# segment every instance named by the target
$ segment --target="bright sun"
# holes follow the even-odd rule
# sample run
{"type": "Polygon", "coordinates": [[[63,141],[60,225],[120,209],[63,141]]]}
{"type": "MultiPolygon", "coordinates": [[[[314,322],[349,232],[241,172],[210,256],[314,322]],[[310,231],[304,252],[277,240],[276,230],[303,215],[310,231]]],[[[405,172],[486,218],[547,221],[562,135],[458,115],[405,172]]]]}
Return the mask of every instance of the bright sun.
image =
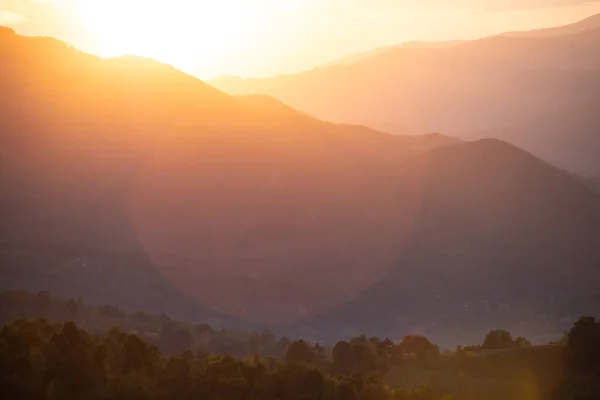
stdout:
{"type": "Polygon", "coordinates": [[[130,54],[149,57],[183,68],[192,68],[198,59],[211,63],[218,63],[231,52],[235,52],[255,39],[268,18],[268,5],[277,4],[274,0],[251,1],[247,0],[98,0],[76,0],[78,17],[85,27],[98,43],[98,52],[105,57],[109,57],[130,54]]]}

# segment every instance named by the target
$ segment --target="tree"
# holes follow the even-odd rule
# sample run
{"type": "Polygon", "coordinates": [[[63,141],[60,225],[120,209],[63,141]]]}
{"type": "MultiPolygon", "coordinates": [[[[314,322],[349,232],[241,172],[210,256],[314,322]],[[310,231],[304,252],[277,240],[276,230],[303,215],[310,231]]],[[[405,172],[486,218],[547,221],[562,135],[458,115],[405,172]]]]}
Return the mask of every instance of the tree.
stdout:
{"type": "Polygon", "coordinates": [[[303,340],[298,340],[291,343],[286,353],[285,358],[286,362],[304,362],[309,363],[315,361],[316,356],[313,350],[309,344],[303,340]]]}
{"type": "Polygon", "coordinates": [[[360,337],[356,339],[353,339],[350,343],[352,350],[355,364],[354,367],[354,371],[365,375],[378,370],[380,365],[380,358],[375,346],[371,341],[363,340],[360,337]]]}
{"type": "Polygon", "coordinates": [[[288,338],[284,336],[279,339],[274,347],[274,351],[271,355],[277,358],[284,358],[291,344],[291,342],[288,338]]]}
{"type": "Polygon", "coordinates": [[[275,391],[275,397],[280,399],[295,400],[317,400],[321,399],[324,387],[325,379],[321,372],[315,369],[309,368],[305,365],[297,363],[289,363],[281,366],[272,376],[273,384],[275,391]]]}
{"type": "Polygon", "coordinates": [[[99,387],[104,383],[105,377],[104,365],[98,361],[102,361],[100,354],[96,354],[96,345],[88,333],[80,329],[72,322],[68,322],[63,325],[62,331],[52,336],[44,351],[47,364],[47,370],[46,379],[53,384],[54,389],[58,398],[86,398],[95,388],[99,387]]]}
{"type": "Polygon", "coordinates": [[[193,338],[189,330],[182,326],[173,323],[164,326],[163,330],[160,337],[160,341],[161,347],[166,353],[171,354],[180,352],[185,350],[191,348],[192,344],[193,338]]]}
{"type": "Polygon", "coordinates": [[[529,340],[523,337],[519,337],[514,341],[514,345],[517,347],[522,347],[531,346],[532,344],[529,340]]]}
{"type": "Polygon", "coordinates": [[[67,308],[69,312],[71,317],[74,318],[77,316],[78,311],[79,307],[79,303],[73,299],[69,299],[66,303],[66,308],[67,308]]]}
{"type": "Polygon", "coordinates": [[[427,338],[423,336],[413,335],[409,335],[404,337],[401,343],[402,348],[405,354],[414,354],[420,361],[424,358],[428,351],[432,346],[431,342],[427,338]]]}
{"type": "Polygon", "coordinates": [[[203,335],[210,336],[214,335],[215,333],[214,329],[209,325],[207,324],[199,324],[194,327],[195,332],[199,335],[203,335]]]}
{"type": "Polygon", "coordinates": [[[422,359],[425,366],[429,368],[438,368],[441,358],[439,346],[435,345],[431,345],[425,352],[422,359]]]}
{"type": "Polygon", "coordinates": [[[124,355],[124,363],[123,367],[125,372],[133,371],[137,371],[141,369],[144,365],[147,359],[148,347],[146,343],[141,340],[138,336],[134,335],[129,335],[126,340],[123,347],[124,355]]]}
{"type": "Polygon", "coordinates": [[[238,338],[228,334],[228,333],[224,331],[219,333],[210,341],[210,347],[215,354],[226,355],[230,355],[238,357],[243,357],[252,353],[245,344],[238,338]]]}
{"type": "Polygon", "coordinates": [[[398,367],[398,366],[402,365],[404,358],[404,351],[401,345],[394,345],[390,351],[390,361],[391,365],[398,367]]]}
{"type": "Polygon", "coordinates": [[[36,304],[41,312],[43,314],[47,313],[51,306],[51,297],[49,292],[47,291],[41,291],[37,293],[36,300],[36,304]]]}
{"type": "Polygon", "coordinates": [[[514,343],[511,335],[508,331],[501,329],[496,329],[489,332],[486,336],[482,347],[485,349],[504,349],[513,347],[514,343]]]}
{"type": "Polygon", "coordinates": [[[344,341],[339,341],[335,346],[332,352],[333,360],[333,365],[334,371],[341,373],[348,373],[353,370],[354,360],[354,356],[353,351],[351,346],[348,342],[344,341]]]}
{"type": "MultiPolygon", "coordinates": [[[[139,337],[113,328],[103,337],[98,337],[79,328],[71,322],[56,326],[44,320],[19,320],[0,329],[0,398],[52,400],[61,399],[131,399],[142,400],[175,399],[262,400],[415,400],[412,396],[399,396],[400,392],[391,390],[375,373],[329,376],[314,367],[301,362],[279,363],[273,359],[260,359],[258,355],[243,360],[229,356],[197,357],[191,349],[180,354],[163,357],[155,346],[149,344],[139,337]]],[[[380,354],[372,340],[359,339],[337,345],[336,355],[340,357],[347,351],[354,357],[355,350],[359,356],[367,349],[369,353],[380,354]]],[[[316,348],[303,341],[296,341],[290,346],[288,357],[291,361],[307,361],[315,356],[316,348]]],[[[426,393],[419,393],[419,399],[430,400],[426,393]]],[[[220,332],[221,337],[226,338],[225,332],[220,332]]]]}
{"type": "Polygon", "coordinates": [[[581,317],[572,327],[567,336],[567,343],[569,362],[571,367],[577,371],[582,372],[600,372],[600,320],[597,320],[593,317],[581,317]]]}
{"type": "Polygon", "coordinates": [[[338,390],[338,395],[340,400],[358,400],[358,395],[356,390],[355,387],[345,382],[343,382],[339,385],[338,390]]]}

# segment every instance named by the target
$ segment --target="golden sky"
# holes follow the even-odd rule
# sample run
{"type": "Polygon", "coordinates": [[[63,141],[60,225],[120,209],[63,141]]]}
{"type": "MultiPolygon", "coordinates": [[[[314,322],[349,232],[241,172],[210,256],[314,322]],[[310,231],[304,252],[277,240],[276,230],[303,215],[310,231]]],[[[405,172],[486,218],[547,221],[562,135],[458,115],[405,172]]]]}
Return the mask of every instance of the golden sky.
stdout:
{"type": "Polygon", "coordinates": [[[475,38],[506,31],[530,29],[566,24],[600,12],[600,1],[568,0],[277,0],[0,0],[0,25],[10,26],[20,34],[50,36],[69,42],[85,51],[108,57],[126,54],[133,54],[154,58],[205,78],[228,74],[244,76],[265,76],[304,70],[350,54],[411,40],[446,40],[475,38]]]}

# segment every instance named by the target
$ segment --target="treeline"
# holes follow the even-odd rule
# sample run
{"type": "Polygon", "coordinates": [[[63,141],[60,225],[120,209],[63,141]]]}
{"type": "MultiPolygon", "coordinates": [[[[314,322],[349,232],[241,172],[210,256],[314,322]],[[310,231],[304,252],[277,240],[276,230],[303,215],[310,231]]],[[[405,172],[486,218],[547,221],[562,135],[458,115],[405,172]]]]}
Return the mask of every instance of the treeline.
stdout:
{"type": "Polygon", "coordinates": [[[44,292],[36,294],[14,292],[0,295],[0,321],[4,326],[0,334],[0,385],[6,398],[143,398],[182,398],[199,396],[219,398],[235,397],[236,390],[253,394],[255,400],[266,398],[328,398],[339,400],[438,399],[443,394],[465,400],[535,398],[551,399],[600,398],[600,321],[588,316],[579,319],[564,337],[547,345],[533,345],[523,337],[513,338],[508,330],[491,330],[479,344],[444,352],[423,336],[409,335],[396,342],[386,338],[361,336],[330,344],[278,338],[270,331],[244,332],[213,328],[205,324],[188,324],[172,320],[166,316],[131,313],[110,306],[88,307],[81,300],[53,298],[44,292]],[[77,388],[81,382],[87,382],[85,387],[77,388]]]}
{"type": "Polygon", "coordinates": [[[242,357],[256,353],[267,356],[283,359],[291,342],[288,338],[276,336],[272,331],[265,329],[257,332],[228,329],[216,329],[207,324],[194,324],[175,320],[164,314],[160,315],[150,314],[141,311],[128,312],[112,305],[91,306],[84,303],[83,299],[68,299],[52,296],[46,291],[34,293],[20,291],[0,293],[0,325],[19,318],[42,318],[56,322],[72,321],[88,331],[97,334],[103,334],[113,327],[118,327],[125,332],[134,333],[147,342],[157,346],[164,354],[171,354],[192,348],[208,354],[227,355],[242,357]]]}
{"type": "MultiPolygon", "coordinates": [[[[484,340],[483,344],[466,346],[464,348],[460,346],[456,349],[459,353],[461,350],[474,352],[488,350],[500,350],[530,346],[533,344],[527,339],[523,337],[518,337],[514,339],[509,331],[502,329],[494,329],[487,334],[484,340]]],[[[560,341],[550,342],[549,344],[559,344],[560,341]]]]}
{"type": "Polygon", "coordinates": [[[297,340],[292,342],[286,353],[285,361],[296,362],[313,365],[326,372],[336,374],[360,374],[364,375],[375,374],[386,375],[392,368],[399,367],[409,363],[427,368],[433,368],[441,363],[442,357],[438,346],[432,343],[424,336],[407,335],[400,342],[396,343],[387,338],[383,339],[376,337],[359,336],[346,341],[339,341],[329,350],[318,344],[313,345],[303,340],[297,340]]]}
{"type": "MultiPolygon", "coordinates": [[[[242,359],[229,356],[208,355],[200,351],[187,350],[171,356],[164,356],[157,346],[148,343],[136,335],[114,328],[104,335],[91,334],[72,322],[52,323],[42,319],[34,320],[20,319],[4,326],[0,332],[0,399],[163,399],[268,400],[421,400],[490,398],[517,399],[530,392],[544,399],[593,399],[599,396],[600,361],[598,349],[600,321],[590,318],[581,318],[568,333],[566,346],[544,347],[542,353],[535,347],[492,353],[487,356],[468,356],[464,354],[448,354],[440,356],[441,363],[429,368],[445,370],[459,368],[463,377],[469,374],[471,381],[462,382],[463,388],[448,392],[442,391],[434,385],[427,385],[411,390],[402,390],[389,383],[378,362],[394,352],[385,341],[362,338],[336,344],[331,363],[319,364],[326,359],[321,346],[299,341],[291,343],[284,361],[256,355],[242,359]],[[511,392],[487,379],[491,377],[500,382],[505,377],[500,371],[513,371],[524,367],[530,374],[539,373],[528,377],[529,392],[517,391],[511,392]],[[554,362],[554,353],[545,351],[551,348],[562,348],[566,369],[559,375],[545,375],[534,367],[545,369],[545,364],[554,362]],[[368,349],[375,349],[379,356],[366,356],[368,349]],[[551,378],[542,386],[544,378],[551,378]],[[480,387],[484,381],[489,387],[480,387]],[[484,379],[474,380],[477,375],[484,379]]],[[[423,363],[427,358],[416,353],[404,353],[398,357],[399,363],[423,363]]],[[[403,340],[406,345],[416,340],[417,352],[425,343],[421,338],[403,340]]]]}
{"type": "Polygon", "coordinates": [[[256,355],[247,359],[241,359],[228,356],[209,356],[189,350],[165,358],[156,346],[149,344],[135,335],[113,329],[105,336],[92,335],[71,322],[61,324],[38,320],[33,321],[21,319],[5,326],[0,334],[0,399],[120,399],[135,400],[149,399],[282,400],[436,400],[442,398],[430,386],[409,392],[390,388],[375,374],[327,375],[311,364],[291,360],[294,346],[290,347],[289,361],[279,362],[273,358],[264,359],[256,355]]]}

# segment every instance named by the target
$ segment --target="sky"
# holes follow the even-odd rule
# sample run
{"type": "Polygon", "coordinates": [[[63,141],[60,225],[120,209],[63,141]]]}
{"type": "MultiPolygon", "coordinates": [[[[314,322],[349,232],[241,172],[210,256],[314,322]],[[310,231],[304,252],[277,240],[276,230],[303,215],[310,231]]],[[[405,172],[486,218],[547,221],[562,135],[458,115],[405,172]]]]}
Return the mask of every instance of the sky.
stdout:
{"type": "Polygon", "coordinates": [[[508,31],[533,29],[566,24],[600,12],[600,0],[356,0],[55,0],[0,0],[0,25],[8,26],[23,35],[51,36],[70,43],[84,51],[107,57],[131,54],[154,58],[206,79],[226,74],[248,77],[257,77],[302,71],[351,54],[412,40],[434,41],[477,38],[508,31]]]}

